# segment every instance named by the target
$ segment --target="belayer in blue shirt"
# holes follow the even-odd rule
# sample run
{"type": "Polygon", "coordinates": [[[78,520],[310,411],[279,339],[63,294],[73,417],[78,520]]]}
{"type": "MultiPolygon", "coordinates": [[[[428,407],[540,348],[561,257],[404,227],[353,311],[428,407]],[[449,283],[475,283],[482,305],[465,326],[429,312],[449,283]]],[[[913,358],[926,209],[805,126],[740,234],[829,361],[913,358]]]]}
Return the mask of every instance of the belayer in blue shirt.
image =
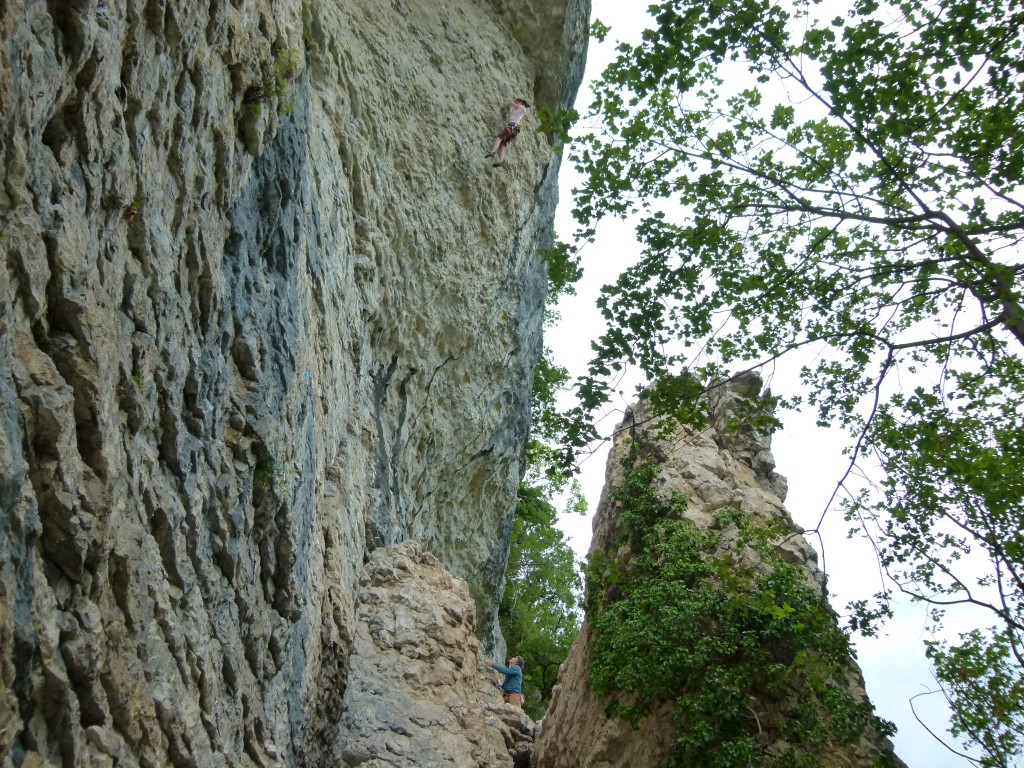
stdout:
{"type": "Polygon", "coordinates": [[[509,667],[501,666],[488,659],[484,662],[487,666],[505,675],[501,688],[505,702],[522,707],[525,699],[522,690],[522,658],[513,656],[509,661],[509,667]]]}

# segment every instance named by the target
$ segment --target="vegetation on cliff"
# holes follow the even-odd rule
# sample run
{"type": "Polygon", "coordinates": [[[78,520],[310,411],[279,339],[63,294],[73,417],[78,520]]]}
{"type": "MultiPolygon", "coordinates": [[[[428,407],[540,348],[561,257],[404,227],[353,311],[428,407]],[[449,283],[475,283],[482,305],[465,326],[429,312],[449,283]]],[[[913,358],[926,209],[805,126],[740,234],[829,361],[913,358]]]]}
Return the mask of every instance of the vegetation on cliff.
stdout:
{"type": "Polygon", "coordinates": [[[712,530],[702,530],[685,518],[687,499],[676,493],[669,502],[661,500],[651,485],[658,472],[653,461],[639,461],[634,451],[627,460],[624,483],[613,492],[627,533],[609,548],[592,552],[588,568],[587,614],[595,633],[590,678],[594,692],[608,701],[607,714],[627,718],[633,725],[664,704],[671,707],[676,734],[669,766],[696,768],[745,768],[749,766],[815,768],[841,744],[856,744],[867,728],[891,734],[891,725],[874,717],[871,704],[850,692],[852,648],[824,594],[809,586],[805,569],[785,562],[776,546],[789,532],[782,521],[755,525],[747,515],[729,507],[718,513],[712,530]]]}
{"type": "MultiPolygon", "coordinates": [[[[637,46],[624,45],[596,87],[594,114],[602,129],[577,141],[574,158],[586,177],[574,208],[583,242],[593,238],[601,217],[636,215],[643,252],[599,300],[609,325],[579,391],[568,451],[580,450],[595,434],[587,415],[607,401],[625,365],[661,382],[698,383],[805,351],[806,401],[818,409],[820,423],[843,426],[851,435],[847,478],[864,474],[877,479],[870,492],[850,491],[845,511],[875,542],[888,580],[885,592],[851,605],[850,627],[870,634],[889,610],[893,590],[931,604],[931,629],[938,633],[950,607],[967,603],[988,612],[988,625],[928,648],[942,692],[953,708],[953,734],[980,748],[984,765],[1007,766],[1024,752],[1024,538],[1019,528],[1024,470],[1024,314],[1021,239],[1024,229],[1024,5],[993,0],[953,0],[937,5],[919,0],[855,0],[839,12],[800,0],[667,0],[651,7],[654,23],[637,46]]],[[[681,386],[662,408],[685,419],[695,387],[681,386]]]]}

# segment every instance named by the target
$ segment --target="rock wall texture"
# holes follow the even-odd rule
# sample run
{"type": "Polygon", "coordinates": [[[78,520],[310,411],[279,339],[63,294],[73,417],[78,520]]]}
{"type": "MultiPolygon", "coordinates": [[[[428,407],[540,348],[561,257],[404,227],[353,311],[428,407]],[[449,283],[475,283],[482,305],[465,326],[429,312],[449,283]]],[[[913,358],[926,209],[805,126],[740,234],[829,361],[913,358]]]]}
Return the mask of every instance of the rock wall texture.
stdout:
{"type": "MultiPolygon", "coordinates": [[[[748,427],[726,429],[728,420],[750,412],[751,404],[760,402],[762,380],[755,374],[748,374],[709,395],[709,426],[700,432],[683,427],[664,440],[653,439],[659,424],[642,405],[630,412],[619,429],[607,462],[605,487],[594,518],[591,552],[616,546],[625,532],[618,502],[613,501],[611,490],[623,484],[623,461],[635,440],[660,468],[655,486],[666,500],[676,491],[690,497],[686,517],[702,528],[714,525],[713,512],[733,506],[761,522],[782,518],[794,532],[798,531],[782,502],[787,482],[775,472],[775,463],[770,450],[770,437],[748,427]]],[[[606,718],[604,704],[591,691],[588,680],[593,633],[586,621],[563,666],[536,745],[533,765],[539,768],[620,768],[667,765],[674,738],[671,706],[665,706],[644,719],[635,731],[625,720],[606,718]]],[[[869,768],[881,754],[891,755],[891,745],[886,739],[867,740],[833,753],[822,764],[823,768],[869,768]]],[[[801,535],[794,535],[779,545],[784,559],[806,569],[809,584],[824,587],[815,552],[801,535]]],[[[848,683],[857,697],[866,698],[859,670],[853,665],[848,683]]]]}
{"type": "Polygon", "coordinates": [[[549,243],[558,160],[543,134],[524,129],[503,172],[479,162],[512,94],[551,109],[570,104],[581,76],[589,0],[0,0],[0,603],[0,765],[314,765],[334,754],[357,613],[357,579],[368,552],[415,537],[467,583],[482,606],[485,642],[501,653],[494,617],[527,424],[531,371],[540,353],[545,273],[538,251],[549,243]]]}
{"type": "Polygon", "coordinates": [[[340,726],[334,745],[333,764],[347,766],[414,768],[418,766],[460,766],[466,768],[527,765],[535,727],[520,708],[503,703],[500,692],[490,682],[496,675],[481,663],[481,650],[475,635],[475,604],[464,581],[454,579],[435,556],[423,551],[417,542],[407,541],[391,548],[374,550],[361,574],[356,595],[357,610],[350,675],[352,682],[344,696],[340,726]]]}

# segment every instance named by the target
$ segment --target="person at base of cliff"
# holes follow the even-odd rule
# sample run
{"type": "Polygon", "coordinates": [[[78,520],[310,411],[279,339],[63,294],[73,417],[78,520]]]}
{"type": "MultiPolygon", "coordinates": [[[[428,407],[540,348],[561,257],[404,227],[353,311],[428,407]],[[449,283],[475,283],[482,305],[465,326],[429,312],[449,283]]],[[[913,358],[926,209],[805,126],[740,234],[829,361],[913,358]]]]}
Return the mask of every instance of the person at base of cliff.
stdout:
{"type": "Polygon", "coordinates": [[[488,659],[484,662],[487,666],[503,674],[505,678],[500,687],[503,693],[504,702],[523,708],[525,698],[522,692],[522,657],[511,657],[508,668],[501,666],[488,659]]]}
{"type": "Polygon", "coordinates": [[[519,132],[521,124],[526,115],[527,109],[531,108],[531,104],[520,98],[514,98],[509,104],[510,111],[507,123],[503,130],[497,137],[489,153],[485,157],[494,157],[497,153],[497,162],[492,165],[495,167],[503,167],[505,154],[509,145],[514,142],[519,132]]]}

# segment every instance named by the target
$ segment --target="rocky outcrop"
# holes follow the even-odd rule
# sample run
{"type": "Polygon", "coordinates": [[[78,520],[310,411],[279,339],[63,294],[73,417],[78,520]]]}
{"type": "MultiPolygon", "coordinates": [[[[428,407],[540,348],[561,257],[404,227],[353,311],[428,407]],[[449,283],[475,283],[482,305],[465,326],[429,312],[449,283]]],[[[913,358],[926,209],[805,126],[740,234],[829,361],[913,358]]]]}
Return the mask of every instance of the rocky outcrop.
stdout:
{"type": "Polygon", "coordinates": [[[393,766],[409,768],[444,765],[485,768],[526,764],[533,735],[533,725],[520,708],[503,703],[500,693],[490,682],[493,675],[481,662],[481,648],[475,636],[475,605],[464,581],[453,578],[436,557],[422,550],[418,543],[408,541],[390,548],[376,550],[360,575],[349,687],[342,702],[342,715],[334,749],[335,764],[346,766],[393,766]]]}
{"type": "Polygon", "coordinates": [[[338,716],[347,685],[360,569],[368,552],[415,537],[469,585],[483,612],[481,634],[500,653],[494,622],[525,435],[532,369],[540,353],[545,271],[539,251],[549,243],[558,160],[544,134],[524,130],[502,172],[479,162],[511,93],[552,109],[571,103],[582,69],[588,0],[320,2],[310,0],[9,0],[0,3],[0,622],[0,763],[18,765],[314,765],[336,749],[338,716]]]}
{"type": "MultiPolygon", "coordinates": [[[[613,498],[612,490],[623,486],[623,461],[634,444],[655,461],[659,469],[654,484],[660,498],[669,499],[675,492],[686,496],[689,502],[683,515],[700,529],[719,528],[713,513],[729,507],[738,509],[758,524],[781,519],[794,533],[776,547],[786,561],[805,569],[808,585],[823,590],[825,582],[817,564],[817,555],[795,526],[779,495],[785,492],[785,480],[777,474],[770,450],[770,436],[741,423],[744,418],[771,404],[770,393],[761,393],[761,379],[752,373],[713,390],[708,400],[709,424],[703,431],[683,427],[658,440],[659,423],[642,404],[630,412],[619,428],[607,464],[604,490],[594,519],[591,552],[609,549],[628,554],[628,547],[619,549],[625,532],[620,503],[613,498]]],[[[664,704],[633,728],[624,720],[605,716],[605,703],[594,695],[588,680],[594,633],[586,621],[563,666],[537,744],[533,765],[542,768],[606,768],[666,765],[675,739],[671,704],[664,704]]],[[[891,757],[891,743],[875,734],[855,744],[838,747],[821,762],[822,768],[869,768],[880,755],[891,757]]],[[[856,699],[867,699],[859,671],[852,660],[847,683],[856,699]]],[[[903,765],[897,758],[892,765],[903,765]]]]}

